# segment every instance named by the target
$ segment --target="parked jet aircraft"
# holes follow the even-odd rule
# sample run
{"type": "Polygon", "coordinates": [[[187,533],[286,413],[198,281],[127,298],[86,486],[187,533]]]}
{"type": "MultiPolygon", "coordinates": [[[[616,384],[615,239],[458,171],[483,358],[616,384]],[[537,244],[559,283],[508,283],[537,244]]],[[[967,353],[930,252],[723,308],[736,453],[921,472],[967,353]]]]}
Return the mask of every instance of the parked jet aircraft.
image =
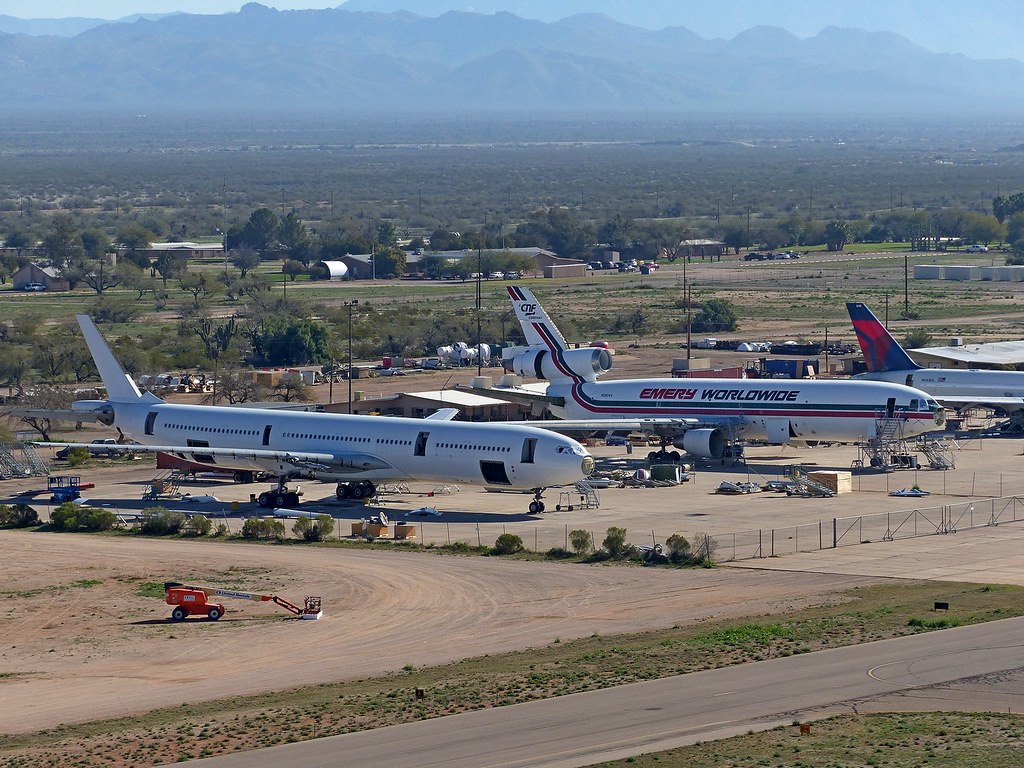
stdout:
{"type": "Polygon", "coordinates": [[[901,383],[924,390],[944,405],[958,410],[973,406],[982,406],[997,409],[1012,415],[1024,412],[1024,372],[974,369],[945,369],[925,368],[915,363],[865,304],[857,302],[847,302],[847,308],[869,371],[853,378],[901,383]]]}
{"type": "Polygon", "coordinates": [[[509,285],[508,292],[529,346],[514,350],[509,361],[515,373],[548,380],[544,398],[552,414],[568,422],[552,423],[554,429],[639,429],[659,435],[662,440],[701,458],[722,458],[730,440],[742,438],[763,440],[777,445],[795,441],[860,441],[875,438],[882,419],[899,419],[906,437],[943,427],[945,415],[938,403],[924,392],[899,384],[859,381],[752,379],[635,379],[601,382],[596,379],[611,368],[611,356],[605,348],[570,348],[533,295],[528,289],[509,285]]]}
{"type": "MultiPolygon", "coordinates": [[[[170,404],[148,392],[143,395],[119,364],[90,318],[79,314],[78,320],[107,391],[107,400],[77,401],[72,408],[137,440],[142,445],[125,446],[125,450],[169,453],[187,460],[244,470],[256,470],[276,474],[280,479],[276,489],[259,495],[260,506],[294,506],[299,494],[286,488],[287,480],[300,477],[337,482],[338,498],[373,496],[376,482],[417,480],[446,483],[476,483],[535,492],[530,512],[542,512],[541,490],[549,486],[579,481],[593,470],[593,460],[581,445],[570,438],[532,427],[450,421],[455,409],[446,409],[427,419],[398,418],[284,411],[275,409],[242,408],[170,404]]],[[[80,445],[72,443],[43,443],[47,445],[80,445]]]]}

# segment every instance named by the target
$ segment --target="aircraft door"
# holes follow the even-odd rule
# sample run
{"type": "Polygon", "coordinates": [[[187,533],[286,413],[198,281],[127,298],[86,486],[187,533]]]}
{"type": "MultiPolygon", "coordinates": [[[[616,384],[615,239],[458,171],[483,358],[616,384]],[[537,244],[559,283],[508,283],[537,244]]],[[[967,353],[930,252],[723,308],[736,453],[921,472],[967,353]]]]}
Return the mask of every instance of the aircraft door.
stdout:
{"type": "Polygon", "coordinates": [[[537,440],[536,438],[526,438],[523,443],[521,457],[521,462],[525,464],[533,464],[535,461],[535,456],[537,440]]]}
{"type": "Polygon", "coordinates": [[[913,387],[914,386],[913,381],[914,381],[914,377],[912,373],[911,373],[906,376],[905,385],[909,387],[913,387]]]}
{"type": "Polygon", "coordinates": [[[154,427],[156,418],[158,414],[156,411],[150,411],[146,417],[144,429],[144,433],[147,435],[154,435],[154,427]]]}
{"type": "Polygon", "coordinates": [[[896,398],[888,398],[886,405],[886,418],[893,418],[895,415],[896,398]]]}
{"type": "MultiPolygon", "coordinates": [[[[193,460],[200,463],[215,464],[216,462],[214,455],[210,454],[192,453],[193,460]]],[[[188,438],[186,442],[187,446],[198,448],[209,448],[209,441],[188,438]]]]}
{"type": "Polygon", "coordinates": [[[487,460],[480,460],[480,466],[481,474],[485,483],[491,485],[511,485],[511,481],[508,477],[504,462],[487,460]]]}
{"type": "Polygon", "coordinates": [[[270,445],[270,437],[272,429],[272,425],[266,425],[263,432],[262,445],[266,447],[270,445]]]}
{"type": "Polygon", "coordinates": [[[414,456],[425,456],[427,444],[428,444],[429,432],[419,432],[414,447],[414,456]]]}
{"type": "Polygon", "coordinates": [[[793,434],[789,419],[781,418],[769,418],[764,420],[767,442],[774,444],[787,444],[790,440],[793,434]]]}

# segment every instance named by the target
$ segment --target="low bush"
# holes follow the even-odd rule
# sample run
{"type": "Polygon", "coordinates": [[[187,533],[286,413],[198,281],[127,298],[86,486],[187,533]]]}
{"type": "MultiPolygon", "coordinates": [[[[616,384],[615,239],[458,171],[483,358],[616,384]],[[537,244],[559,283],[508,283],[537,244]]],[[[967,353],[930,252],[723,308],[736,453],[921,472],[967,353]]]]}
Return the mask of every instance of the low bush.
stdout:
{"type": "Polygon", "coordinates": [[[159,536],[166,535],[176,535],[182,532],[187,521],[187,516],[183,512],[169,510],[162,507],[143,509],[140,526],[140,530],[142,534],[159,536]]]}
{"type": "Polygon", "coordinates": [[[312,519],[307,517],[302,517],[298,518],[293,526],[292,531],[298,536],[306,541],[322,541],[328,537],[334,530],[334,520],[329,515],[321,514],[312,519]]]}
{"type": "Polygon", "coordinates": [[[57,530],[64,531],[101,531],[113,529],[117,522],[117,516],[111,511],[99,508],[83,507],[73,502],[65,502],[50,512],[50,525],[57,530]]]}
{"type": "Polygon", "coordinates": [[[285,536],[285,527],[284,523],[273,518],[265,518],[251,517],[245,521],[242,528],[241,535],[243,538],[251,540],[282,540],[285,536]]]}
{"type": "Polygon", "coordinates": [[[187,535],[196,536],[205,536],[209,534],[212,527],[212,523],[209,518],[204,515],[196,515],[190,516],[184,530],[187,535]]]}
{"type": "Polygon", "coordinates": [[[569,532],[569,541],[576,554],[580,556],[584,556],[591,552],[592,548],[592,536],[590,532],[584,529],[577,529],[569,532]]]}
{"type": "Polygon", "coordinates": [[[524,550],[522,538],[516,534],[504,533],[499,536],[496,541],[492,552],[497,555],[504,555],[515,554],[524,550]]]}
{"type": "Polygon", "coordinates": [[[5,505],[0,505],[0,527],[7,527],[18,528],[36,526],[40,524],[38,514],[35,509],[25,504],[18,503],[13,506],[5,505]]]}

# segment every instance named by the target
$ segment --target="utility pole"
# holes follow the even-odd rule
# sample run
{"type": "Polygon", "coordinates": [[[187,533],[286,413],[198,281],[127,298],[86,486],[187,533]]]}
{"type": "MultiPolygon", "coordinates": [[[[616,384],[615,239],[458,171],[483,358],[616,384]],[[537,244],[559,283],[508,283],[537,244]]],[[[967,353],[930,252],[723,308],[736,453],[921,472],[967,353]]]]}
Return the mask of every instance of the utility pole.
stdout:
{"type": "Polygon", "coordinates": [[[348,373],[347,377],[348,381],[348,413],[352,415],[352,388],[353,366],[353,330],[352,319],[353,307],[359,303],[357,298],[344,303],[348,308],[348,373]]]}

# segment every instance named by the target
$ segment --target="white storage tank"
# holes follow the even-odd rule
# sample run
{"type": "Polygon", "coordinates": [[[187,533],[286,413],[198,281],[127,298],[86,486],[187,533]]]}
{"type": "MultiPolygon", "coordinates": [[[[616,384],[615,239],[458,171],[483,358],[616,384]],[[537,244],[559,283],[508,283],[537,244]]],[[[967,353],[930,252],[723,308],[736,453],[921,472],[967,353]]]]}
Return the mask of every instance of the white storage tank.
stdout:
{"type": "Polygon", "coordinates": [[[970,280],[978,280],[980,272],[979,267],[964,265],[946,265],[943,271],[944,279],[949,280],[965,281],[970,280]]]}
{"type": "Polygon", "coordinates": [[[943,265],[914,265],[914,279],[942,279],[943,275],[943,265]]]}

